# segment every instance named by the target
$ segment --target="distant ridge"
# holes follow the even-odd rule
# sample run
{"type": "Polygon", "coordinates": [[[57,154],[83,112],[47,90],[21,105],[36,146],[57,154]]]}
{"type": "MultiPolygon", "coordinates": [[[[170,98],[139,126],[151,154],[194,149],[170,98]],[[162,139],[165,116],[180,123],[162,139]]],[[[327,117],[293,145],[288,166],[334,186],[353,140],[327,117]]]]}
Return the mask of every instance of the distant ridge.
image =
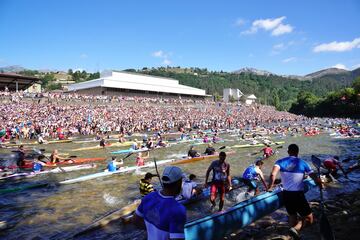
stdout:
{"type": "Polygon", "coordinates": [[[250,73],[263,76],[275,75],[277,74],[274,74],[268,71],[256,69],[257,68],[246,67],[244,68],[242,68],[238,70],[237,70],[233,72],[237,74],[246,73],[250,73]]]}
{"type": "Polygon", "coordinates": [[[330,68],[324,69],[308,74],[304,76],[292,75],[279,75],[265,70],[261,70],[249,67],[246,67],[232,72],[237,74],[246,73],[253,74],[261,76],[267,76],[271,75],[278,76],[286,78],[301,80],[311,80],[325,77],[330,76],[344,76],[359,75],[357,74],[360,70],[360,68],[355,69],[351,71],[337,68],[330,68]]]}

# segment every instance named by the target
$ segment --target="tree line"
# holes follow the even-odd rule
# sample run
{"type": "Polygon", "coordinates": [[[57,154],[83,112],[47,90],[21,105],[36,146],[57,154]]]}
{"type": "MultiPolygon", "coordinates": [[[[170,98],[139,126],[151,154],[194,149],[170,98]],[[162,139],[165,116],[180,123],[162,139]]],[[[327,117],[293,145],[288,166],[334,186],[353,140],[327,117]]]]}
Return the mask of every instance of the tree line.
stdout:
{"type": "Polygon", "coordinates": [[[289,111],[297,114],[301,114],[312,117],[332,117],[355,118],[360,119],[360,77],[358,77],[353,83],[351,87],[344,88],[337,91],[333,91],[329,93],[324,97],[319,97],[312,93],[307,91],[300,91],[297,97],[297,101],[292,105],[289,111]]]}

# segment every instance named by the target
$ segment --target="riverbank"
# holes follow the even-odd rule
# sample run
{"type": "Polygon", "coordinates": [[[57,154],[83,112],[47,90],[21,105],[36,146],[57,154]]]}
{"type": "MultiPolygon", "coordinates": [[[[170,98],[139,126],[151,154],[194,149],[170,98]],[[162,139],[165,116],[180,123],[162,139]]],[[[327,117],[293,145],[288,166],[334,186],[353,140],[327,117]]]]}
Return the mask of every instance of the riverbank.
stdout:
{"type": "MultiPolygon", "coordinates": [[[[333,230],[337,240],[357,239],[360,234],[360,187],[355,192],[346,194],[344,193],[338,194],[333,198],[325,200],[325,204],[326,208],[325,211],[333,230]]],[[[232,234],[224,239],[239,240],[237,239],[258,240],[262,239],[271,240],[290,240],[291,238],[288,234],[287,214],[285,208],[283,208],[253,223],[247,227],[242,229],[237,232],[232,234]]],[[[319,220],[320,209],[318,200],[312,200],[310,203],[315,216],[315,223],[311,226],[304,229],[301,233],[302,239],[311,240],[316,240],[320,239],[319,230],[319,220]]]]}

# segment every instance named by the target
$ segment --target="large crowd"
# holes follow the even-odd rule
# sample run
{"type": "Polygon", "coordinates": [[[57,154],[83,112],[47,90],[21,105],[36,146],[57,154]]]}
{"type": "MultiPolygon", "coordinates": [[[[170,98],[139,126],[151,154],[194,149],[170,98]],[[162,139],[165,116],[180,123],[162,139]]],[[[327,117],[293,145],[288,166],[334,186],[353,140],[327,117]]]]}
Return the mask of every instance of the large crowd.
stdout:
{"type": "Polygon", "coordinates": [[[150,131],[164,131],[184,129],[216,129],[235,128],[240,129],[249,126],[256,126],[270,124],[279,124],[283,122],[303,121],[304,117],[284,112],[276,111],[274,107],[255,104],[249,106],[236,103],[215,102],[208,100],[198,100],[175,98],[143,97],[128,97],[118,96],[114,97],[104,96],[89,96],[76,94],[44,93],[42,95],[30,96],[25,93],[1,93],[3,103],[0,107],[1,114],[0,119],[0,130],[6,131],[8,138],[18,138],[31,139],[42,133],[43,137],[56,138],[59,132],[68,135],[80,134],[85,135],[91,135],[100,132],[109,132],[130,133],[150,131]]]}

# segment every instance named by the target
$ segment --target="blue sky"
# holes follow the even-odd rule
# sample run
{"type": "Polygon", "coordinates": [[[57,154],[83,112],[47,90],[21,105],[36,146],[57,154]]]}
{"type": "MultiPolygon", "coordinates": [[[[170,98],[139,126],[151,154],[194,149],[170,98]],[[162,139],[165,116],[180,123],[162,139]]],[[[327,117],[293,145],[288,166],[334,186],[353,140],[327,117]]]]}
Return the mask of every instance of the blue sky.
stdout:
{"type": "Polygon", "coordinates": [[[0,66],[19,65],[33,69],[84,69],[88,71],[165,66],[198,67],[214,70],[234,71],[243,67],[252,67],[280,74],[305,74],[335,65],[349,69],[360,67],[360,1],[354,0],[332,1],[328,0],[276,1],[235,1],[196,1],[192,0],[170,1],[154,1],[70,0],[0,0],[0,66]]]}

